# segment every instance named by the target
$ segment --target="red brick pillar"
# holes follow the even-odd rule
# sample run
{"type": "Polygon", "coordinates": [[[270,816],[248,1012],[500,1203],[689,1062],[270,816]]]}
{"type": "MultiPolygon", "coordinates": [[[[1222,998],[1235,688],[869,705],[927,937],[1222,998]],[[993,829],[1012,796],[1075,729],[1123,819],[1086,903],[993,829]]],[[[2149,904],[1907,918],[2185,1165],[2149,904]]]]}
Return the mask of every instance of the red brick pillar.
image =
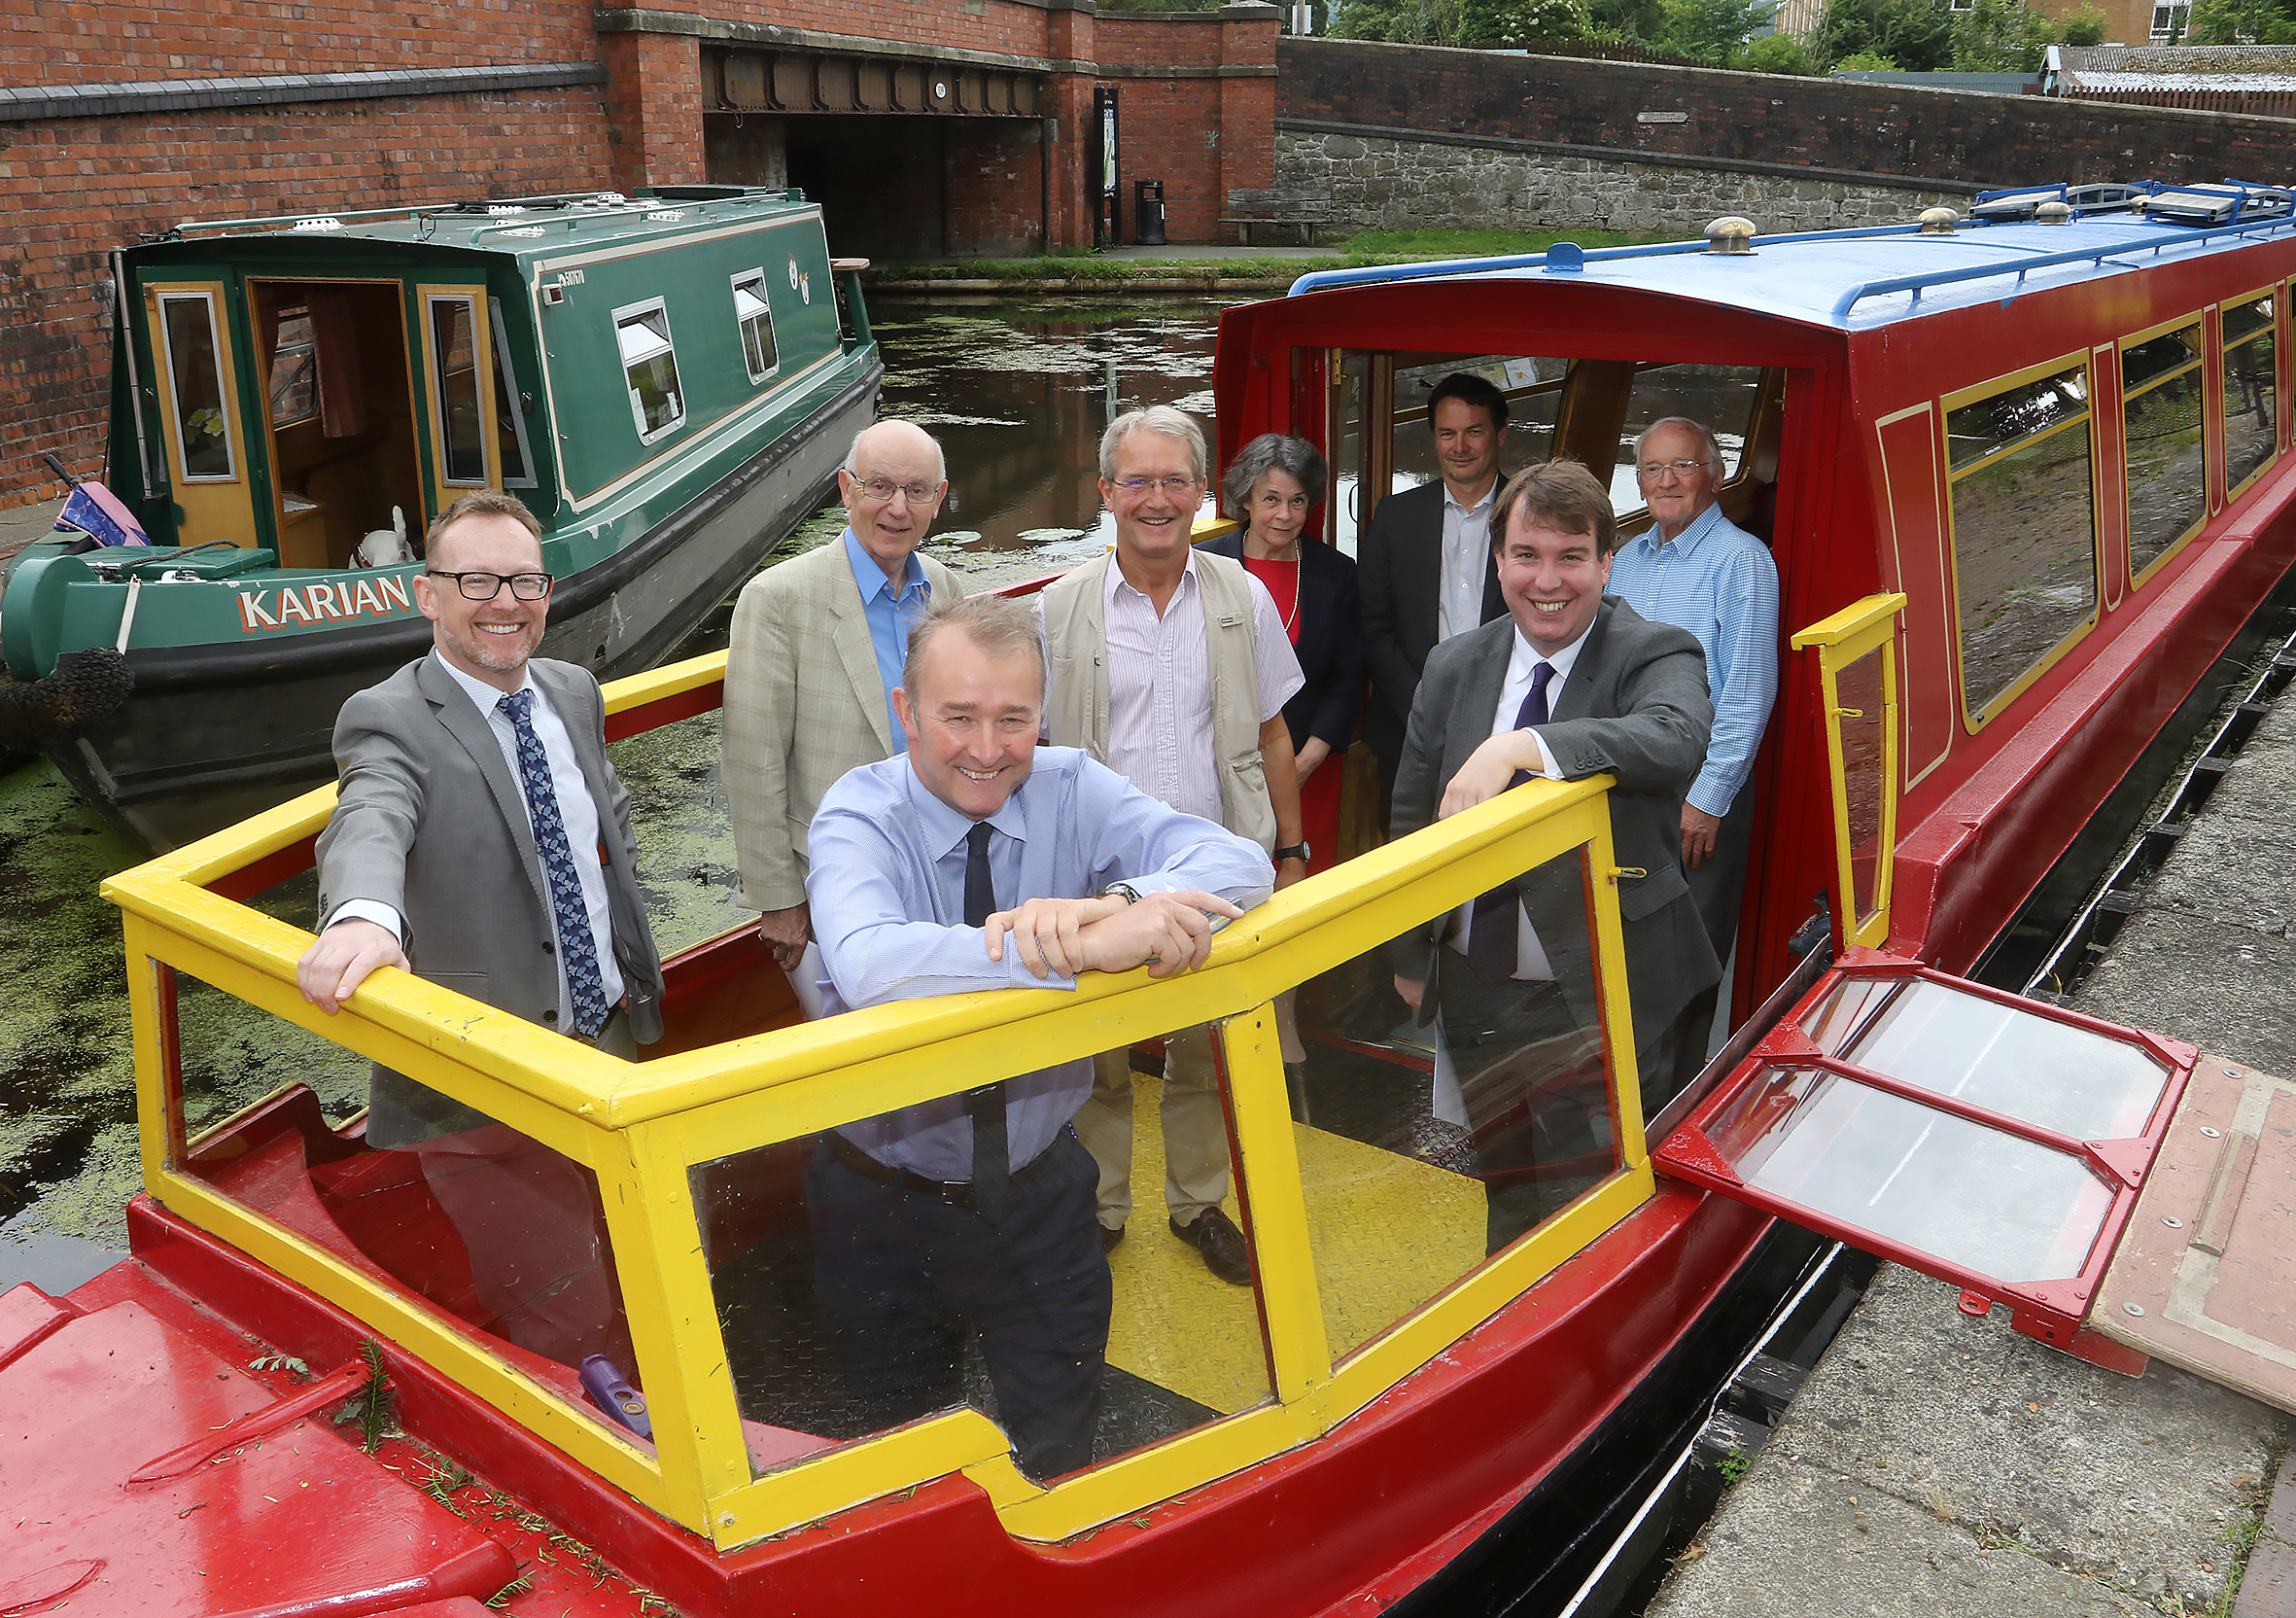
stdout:
{"type": "MultiPolygon", "coordinates": [[[[1097,138],[1092,126],[1094,73],[1088,70],[1057,72],[1048,79],[1039,110],[1048,120],[1043,128],[1052,141],[1045,149],[1050,168],[1050,245],[1054,251],[1089,249],[1093,241],[1092,217],[1084,193],[1090,141],[1097,138]]],[[[1046,12],[1046,56],[1057,62],[1093,63],[1096,60],[1096,15],[1088,11],[1046,12]]]]}
{"type": "Polygon", "coordinates": [[[633,32],[602,34],[599,40],[609,76],[606,98],[612,167],[616,188],[627,193],[639,187],[701,183],[704,179],[700,43],[692,36],[633,32]]]}
{"type": "Polygon", "coordinates": [[[1277,6],[1259,0],[1243,0],[1221,7],[1221,63],[1225,68],[1252,67],[1271,70],[1262,74],[1220,78],[1219,174],[1215,215],[1225,213],[1227,193],[1235,189],[1271,187],[1274,183],[1274,121],[1277,81],[1273,74],[1280,15],[1277,6]]]}

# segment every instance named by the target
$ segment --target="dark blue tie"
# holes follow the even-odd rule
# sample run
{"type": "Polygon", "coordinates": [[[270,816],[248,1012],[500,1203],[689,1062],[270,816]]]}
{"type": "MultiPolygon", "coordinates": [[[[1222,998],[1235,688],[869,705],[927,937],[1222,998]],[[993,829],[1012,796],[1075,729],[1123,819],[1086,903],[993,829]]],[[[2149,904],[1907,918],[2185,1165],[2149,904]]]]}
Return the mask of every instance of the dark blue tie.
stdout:
{"type": "MultiPolygon", "coordinates": [[[[1472,909],[1468,960],[1477,973],[1487,984],[1497,985],[1511,979],[1516,969],[1518,927],[1513,924],[1518,909],[1517,889],[1513,882],[1477,897],[1472,909]]],[[[1518,711],[1513,728],[1517,730],[1549,722],[1547,690],[1554,670],[1552,664],[1541,659],[1535,666],[1530,687],[1518,711]]],[[[1509,784],[1510,790],[1532,779],[1530,771],[1516,770],[1509,784]]]]}
{"type": "Polygon", "coordinates": [[[522,787],[529,810],[533,833],[549,891],[574,1016],[574,1033],[589,1038],[598,1035],[609,1017],[590,921],[560,811],[544,748],[531,719],[532,690],[523,690],[503,697],[499,704],[513,725],[522,787]]]}
{"type": "MultiPolygon", "coordinates": [[[[973,1135],[972,1181],[976,1211],[993,1226],[1000,1221],[1010,1185],[1010,1164],[1004,1084],[997,1082],[968,1091],[968,1109],[973,1135]]],[[[964,896],[964,922],[967,927],[981,927],[996,909],[988,854],[992,827],[985,821],[976,823],[968,829],[964,896]]]]}

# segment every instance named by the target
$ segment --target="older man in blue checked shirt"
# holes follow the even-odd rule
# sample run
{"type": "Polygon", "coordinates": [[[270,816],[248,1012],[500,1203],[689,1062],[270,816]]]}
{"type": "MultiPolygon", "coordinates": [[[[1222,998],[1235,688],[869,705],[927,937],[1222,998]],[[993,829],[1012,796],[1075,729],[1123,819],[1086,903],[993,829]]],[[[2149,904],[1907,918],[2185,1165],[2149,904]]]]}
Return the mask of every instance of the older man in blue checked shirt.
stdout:
{"type": "Polygon", "coordinates": [[[1651,529],[1618,548],[1608,589],[1649,619],[1687,629],[1703,647],[1714,708],[1712,735],[1702,769],[1686,794],[1682,816],[1682,850],[1686,875],[1719,961],[1728,962],[1738,918],[1753,824],[1752,767],[1777,692],[1780,591],[1776,566],[1766,545],[1726,520],[1716,502],[1722,463],[1712,432],[1688,418],[1669,417],[1652,424],[1636,441],[1636,477],[1652,518],[1651,529]]]}
{"type": "MultiPolygon", "coordinates": [[[[826,793],[810,828],[809,898],[830,1013],[897,1000],[1003,987],[1074,988],[1078,973],[1150,967],[1158,976],[1194,968],[1207,958],[1215,918],[1235,919],[1272,889],[1273,867],[1258,844],[1150,797],[1078,749],[1036,747],[1046,676],[1034,621],[1026,607],[991,596],[934,604],[912,638],[895,707],[908,743],[906,754],[851,771],[826,793]]],[[[962,1335],[978,1337],[1002,1424],[1029,1476],[1050,1479],[1091,1461],[1110,1317],[1111,1282],[1095,1214],[1097,1170],[1069,1125],[1094,1085],[1089,1056],[847,1125],[825,1136],[807,1172],[818,1299],[844,1359],[856,1411],[876,1429],[962,1403],[962,1335]]]]}

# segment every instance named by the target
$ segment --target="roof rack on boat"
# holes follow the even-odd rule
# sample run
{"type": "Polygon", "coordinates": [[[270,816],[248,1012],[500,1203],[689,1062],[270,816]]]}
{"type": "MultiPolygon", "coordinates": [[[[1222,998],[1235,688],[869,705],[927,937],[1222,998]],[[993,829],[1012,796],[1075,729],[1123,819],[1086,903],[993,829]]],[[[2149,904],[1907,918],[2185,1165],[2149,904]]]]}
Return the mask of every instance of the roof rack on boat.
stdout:
{"type": "Polygon", "coordinates": [[[2141,206],[2140,200],[2160,189],[2149,182],[2118,183],[2054,184],[1979,193],[1970,210],[1970,218],[1991,222],[2018,222],[2032,220],[2041,205],[2052,201],[2065,203],[2075,216],[2130,212],[2141,206]]]}
{"type": "Polygon", "coordinates": [[[2207,227],[2232,225],[2253,220],[2288,219],[2295,196],[2286,189],[2228,181],[2221,185],[2193,185],[2156,188],[2145,205],[2146,217],[2173,223],[2207,227]]]}
{"type": "Polygon", "coordinates": [[[339,229],[349,223],[378,223],[397,219],[431,220],[483,216],[512,226],[523,213],[578,210],[593,215],[607,211],[752,199],[799,200],[803,193],[792,190],[710,186],[671,186],[629,196],[607,191],[581,191],[498,198],[464,199],[449,203],[410,204],[316,214],[302,213],[181,222],[155,240],[180,240],[195,234],[273,229],[311,233],[339,229]]]}

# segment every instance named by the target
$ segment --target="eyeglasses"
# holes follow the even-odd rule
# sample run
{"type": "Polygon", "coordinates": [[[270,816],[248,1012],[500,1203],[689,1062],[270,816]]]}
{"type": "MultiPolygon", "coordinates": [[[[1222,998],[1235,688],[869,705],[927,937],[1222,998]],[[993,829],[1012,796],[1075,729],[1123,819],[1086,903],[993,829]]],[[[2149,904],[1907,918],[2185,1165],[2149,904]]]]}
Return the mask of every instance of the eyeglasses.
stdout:
{"type": "Polygon", "coordinates": [[[940,485],[924,483],[896,484],[889,479],[880,476],[863,479],[847,468],[847,475],[871,503],[889,503],[896,493],[903,495],[911,506],[919,506],[931,502],[939,493],[940,485]]]}
{"type": "Polygon", "coordinates": [[[1115,481],[1114,486],[1133,498],[1143,497],[1153,490],[1160,490],[1166,495],[1174,498],[1183,497],[1199,486],[1199,478],[1177,475],[1171,475],[1159,478],[1133,477],[1115,481]]]}
{"type": "Polygon", "coordinates": [[[1685,478],[1708,468],[1705,460],[1684,459],[1670,462],[1640,464],[1637,470],[1639,477],[1647,481],[1663,481],[1669,474],[1685,478]]]}
{"type": "Polygon", "coordinates": [[[426,571],[428,577],[454,580],[461,595],[470,600],[483,602],[495,600],[503,585],[508,583],[514,598],[523,601],[541,600],[549,594],[554,582],[553,576],[543,572],[523,573],[507,575],[479,571],[457,572],[430,569],[426,571]]]}

